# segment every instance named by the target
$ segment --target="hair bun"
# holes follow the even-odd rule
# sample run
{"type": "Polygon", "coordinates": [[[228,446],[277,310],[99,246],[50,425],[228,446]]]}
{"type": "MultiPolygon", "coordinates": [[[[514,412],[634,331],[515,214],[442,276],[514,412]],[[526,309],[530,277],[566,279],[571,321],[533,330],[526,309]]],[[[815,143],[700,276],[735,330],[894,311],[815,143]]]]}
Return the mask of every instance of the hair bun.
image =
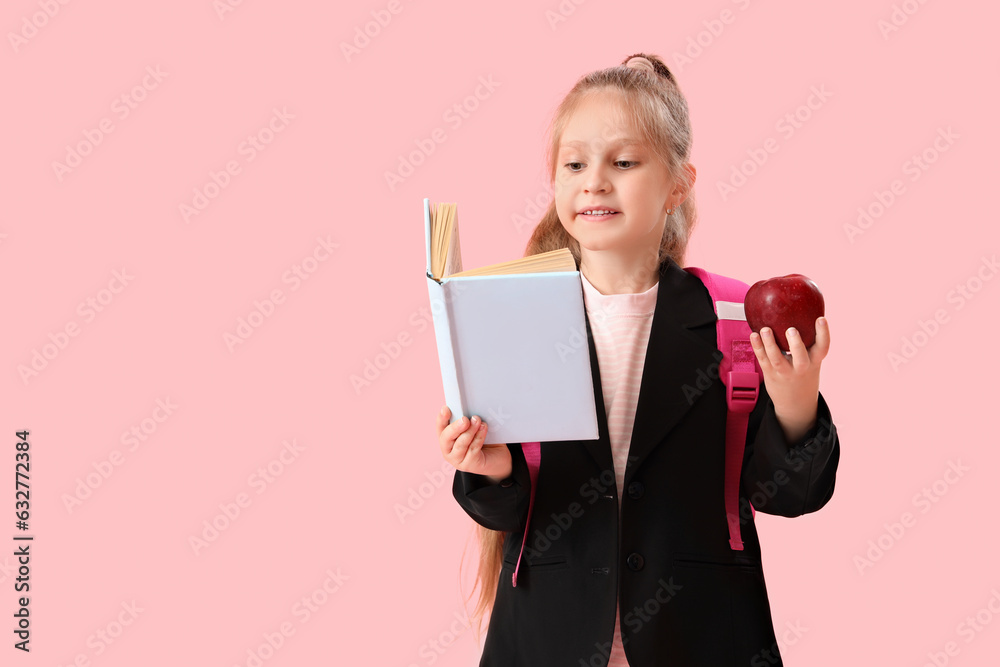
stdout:
{"type": "Polygon", "coordinates": [[[622,65],[635,69],[644,69],[656,73],[670,81],[675,82],[674,78],[668,68],[658,56],[642,53],[637,53],[629,56],[622,61],[622,65]]]}
{"type": "Polygon", "coordinates": [[[642,56],[636,56],[631,58],[626,62],[626,66],[638,69],[646,69],[655,73],[655,67],[651,61],[642,56]]]}

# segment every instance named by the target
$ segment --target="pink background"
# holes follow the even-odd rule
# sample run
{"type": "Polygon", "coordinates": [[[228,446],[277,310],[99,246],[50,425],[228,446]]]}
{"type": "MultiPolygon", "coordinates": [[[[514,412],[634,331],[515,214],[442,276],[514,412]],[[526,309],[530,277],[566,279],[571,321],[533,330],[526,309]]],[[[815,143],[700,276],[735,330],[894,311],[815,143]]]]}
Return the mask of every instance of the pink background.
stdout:
{"type": "Polygon", "coordinates": [[[565,2],[241,2],[220,14],[215,3],[14,0],[4,4],[2,211],[0,226],[3,334],[0,567],[3,664],[249,664],[268,634],[291,629],[275,651],[263,650],[264,665],[474,665],[481,650],[459,620],[475,564],[473,523],[454,501],[433,424],[443,396],[425,285],[422,198],[460,202],[464,263],[469,268],[520,257],[533,225],[529,199],[547,200],[543,151],[548,119],[576,78],[641,50],[661,55],[675,72],[691,108],[700,218],[686,261],[749,282],[797,271],[813,277],[825,294],[832,341],[820,384],[838,425],[843,447],[836,494],[821,512],[792,520],[758,514],[774,622],[780,638],[792,624],[807,629],[783,650],[787,665],[904,664],[993,665],[1000,650],[996,561],[997,364],[993,346],[1000,282],[983,259],[996,258],[997,53],[995,30],[1000,10],[988,3],[725,1],[711,3],[565,2]],[[14,431],[31,430],[31,654],[14,650],[14,431]],[[384,177],[438,128],[446,138],[392,189],[384,177]],[[770,139],[779,147],[727,198],[717,188],[770,139]],[[278,289],[280,301],[233,350],[225,339],[278,289]],[[844,227],[889,194],[895,179],[901,192],[861,234],[850,238],[844,227]],[[224,528],[197,550],[189,542],[214,520],[224,528]],[[54,167],[73,147],[86,154],[61,176],[54,167]],[[889,547],[878,561],[858,571],[871,543],[889,547]],[[187,220],[181,210],[207,188],[211,197],[187,220]],[[893,369],[905,339],[920,343],[911,359],[893,369]],[[38,373],[21,377],[37,352],[49,357],[38,373]],[[917,333],[940,310],[945,318],[930,337],[917,333]],[[950,485],[944,474],[955,461],[968,469],[950,485]],[[782,119],[798,111],[801,123],[789,137],[782,119]],[[913,171],[912,158],[927,152],[926,170],[913,171]],[[347,57],[341,45],[356,39],[364,47],[347,57]],[[805,108],[814,87],[831,95],[805,108]],[[914,501],[926,486],[937,501],[914,501]],[[898,30],[882,35],[895,10],[898,30]],[[121,439],[134,427],[144,440],[121,439]],[[951,127],[952,143],[934,139],[951,127]],[[466,118],[447,112],[467,104],[466,118]]]}

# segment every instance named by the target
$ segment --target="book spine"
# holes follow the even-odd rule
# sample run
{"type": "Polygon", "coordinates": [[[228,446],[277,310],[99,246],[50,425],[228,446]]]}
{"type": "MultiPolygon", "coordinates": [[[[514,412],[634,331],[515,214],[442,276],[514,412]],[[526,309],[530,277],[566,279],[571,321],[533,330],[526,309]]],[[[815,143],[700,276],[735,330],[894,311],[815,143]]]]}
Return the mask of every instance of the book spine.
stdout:
{"type": "Polygon", "coordinates": [[[432,273],[431,248],[432,241],[431,236],[431,219],[430,202],[429,198],[423,198],[424,219],[425,233],[425,240],[426,272],[429,277],[432,273]]]}
{"type": "Polygon", "coordinates": [[[444,390],[445,402],[452,414],[452,421],[465,415],[465,405],[463,399],[460,364],[458,357],[451,315],[452,286],[451,282],[439,283],[428,275],[427,277],[429,296],[444,390]]]}

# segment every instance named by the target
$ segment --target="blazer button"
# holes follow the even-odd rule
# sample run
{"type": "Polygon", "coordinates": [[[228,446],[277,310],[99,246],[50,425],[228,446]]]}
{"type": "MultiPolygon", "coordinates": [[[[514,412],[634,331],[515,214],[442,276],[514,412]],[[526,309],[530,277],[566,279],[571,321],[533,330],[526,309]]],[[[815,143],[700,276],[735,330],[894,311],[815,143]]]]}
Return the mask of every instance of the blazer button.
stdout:
{"type": "Polygon", "coordinates": [[[644,562],[643,557],[638,553],[632,552],[627,558],[627,564],[630,569],[634,571],[638,571],[642,569],[644,562]]]}
{"type": "Polygon", "coordinates": [[[513,478],[509,478],[502,480],[499,484],[500,487],[508,487],[512,486],[513,482],[513,478]]]}
{"type": "Polygon", "coordinates": [[[643,496],[644,492],[644,485],[640,482],[634,481],[629,484],[628,491],[630,498],[635,499],[639,499],[643,496]]]}

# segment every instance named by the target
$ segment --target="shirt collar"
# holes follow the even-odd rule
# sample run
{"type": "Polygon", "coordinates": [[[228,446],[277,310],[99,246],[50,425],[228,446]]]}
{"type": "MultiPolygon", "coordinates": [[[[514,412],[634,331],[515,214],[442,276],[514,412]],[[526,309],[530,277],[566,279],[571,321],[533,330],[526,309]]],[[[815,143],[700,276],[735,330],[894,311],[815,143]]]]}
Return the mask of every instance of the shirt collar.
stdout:
{"type": "Polygon", "coordinates": [[[590,282],[581,270],[581,280],[583,287],[585,306],[589,312],[604,312],[610,315],[637,315],[653,313],[656,306],[659,280],[651,287],[642,293],[618,294],[602,294],[590,282]]]}

